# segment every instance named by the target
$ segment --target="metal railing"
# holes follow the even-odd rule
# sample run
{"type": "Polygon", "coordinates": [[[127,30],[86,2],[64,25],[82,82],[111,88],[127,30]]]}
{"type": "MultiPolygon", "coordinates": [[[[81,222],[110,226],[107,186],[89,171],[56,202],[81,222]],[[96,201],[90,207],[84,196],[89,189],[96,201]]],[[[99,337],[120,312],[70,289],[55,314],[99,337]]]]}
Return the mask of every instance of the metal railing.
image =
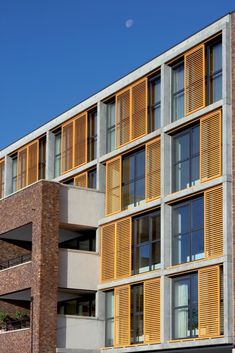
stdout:
{"type": "Polygon", "coordinates": [[[23,318],[25,319],[13,320],[8,320],[0,325],[0,331],[4,332],[9,331],[19,330],[27,328],[30,328],[30,319],[28,318],[23,318]]]}
{"type": "Polygon", "coordinates": [[[8,268],[14,266],[21,264],[28,261],[31,261],[31,254],[25,254],[27,255],[22,255],[13,259],[11,259],[2,263],[0,263],[0,271],[8,268]]]}

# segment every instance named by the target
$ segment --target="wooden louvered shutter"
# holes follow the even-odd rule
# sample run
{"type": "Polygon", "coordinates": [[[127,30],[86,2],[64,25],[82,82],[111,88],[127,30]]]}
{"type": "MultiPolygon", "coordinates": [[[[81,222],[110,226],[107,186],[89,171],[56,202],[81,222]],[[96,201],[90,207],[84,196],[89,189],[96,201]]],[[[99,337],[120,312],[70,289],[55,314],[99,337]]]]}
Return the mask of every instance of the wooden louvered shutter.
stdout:
{"type": "Polygon", "coordinates": [[[85,188],[89,187],[88,186],[88,173],[86,172],[83,173],[75,177],[74,178],[74,185],[77,186],[85,188]]]}
{"type": "Polygon", "coordinates": [[[208,258],[222,256],[223,254],[223,191],[222,186],[219,186],[205,191],[204,196],[204,216],[205,230],[204,228],[205,257],[208,258]]]}
{"type": "Polygon", "coordinates": [[[114,280],[115,264],[115,223],[105,225],[101,227],[101,281],[109,281],[114,280]]]}
{"type": "Polygon", "coordinates": [[[28,174],[27,180],[27,184],[29,185],[37,181],[38,180],[39,168],[39,144],[38,140],[28,146],[28,161],[27,176],[28,174]]]}
{"type": "Polygon", "coordinates": [[[145,281],[144,284],[144,342],[148,344],[155,343],[160,343],[160,278],[154,278],[156,279],[145,281]]]}
{"type": "Polygon", "coordinates": [[[127,90],[121,93],[117,94],[116,99],[116,147],[119,147],[129,142],[130,140],[130,113],[131,115],[130,108],[130,89],[127,90]]]}
{"type": "Polygon", "coordinates": [[[211,338],[220,336],[220,266],[210,266],[212,267],[203,268],[198,271],[198,308],[199,330],[199,338],[211,338]]]}
{"type": "Polygon", "coordinates": [[[131,276],[131,237],[132,233],[131,230],[132,225],[131,222],[131,218],[126,218],[117,222],[116,227],[116,278],[126,277],[131,276]]]}
{"type": "Polygon", "coordinates": [[[118,157],[106,163],[106,215],[113,214],[111,213],[119,212],[121,209],[121,156],[118,157]]]}
{"type": "Polygon", "coordinates": [[[5,165],[4,161],[0,161],[0,198],[4,197],[4,181],[5,169],[5,165]]]}
{"type": "Polygon", "coordinates": [[[147,132],[147,112],[148,114],[147,107],[147,78],[146,78],[132,87],[132,101],[131,108],[132,112],[131,119],[131,138],[132,140],[140,137],[146,134],[147,132]]]}
{"type": "Polygon", "coordinates": [[[145,195],[146,201],[150,201],[154,199],[159,198],[161,193],[161,179],[160,175],[161,161],[161,150],[160,152],[161,147],[160,138],[157,139],[147,144],[146,145],[146,183],[146,197],[145,195]]]}
{"type": "Polygon", "coordinates": [[[204,117],[200,119],[200,175],[201,183],[217,177],[221,176],[222,170],[222,133],[221,110],[209,114],[204,117]]]}
{"type": "Polygon", "coordinates": [[[26,173],[27,169],[27,147],[24,148],[18,151],[17,164],[17,189],[20,189],[26,186],[27,184],[27,177],[26,173]]]}
{"type": "Polygon", "coordinates": [[[200,45],[185,54],[185,115],[188,115],[204,107],[205,107],[205,52],[204,45],[200,45]]]}
{"type": "Polygon", "coordinates": [[[115,342],[114,343],[115,347],[119,347],[128,346],[130,343],[130,287],[129,285],[125,285],[117,288],[116,287],[114,292],[115,300],[115,316],[114,318],[115,332],[114,338],[115,342]]]}
{"type": "Polygon", "coordinates": [[[75,157],[75,163],[74,167],[79,166],[87,162],[87,113],[84,113],[84,114],[78,117],[75,121],[75,147],[74,145],[75,151],[74,153],[75,157]]]}
{"type": "Polygon", "coordinates": [[[62,126],[62,149],[61,153],[62,159],[61,158],[62,166],[62,173],[64,173],[67,171],[71,170],[73,167],[73,121],[69,122],[62,126]]]}

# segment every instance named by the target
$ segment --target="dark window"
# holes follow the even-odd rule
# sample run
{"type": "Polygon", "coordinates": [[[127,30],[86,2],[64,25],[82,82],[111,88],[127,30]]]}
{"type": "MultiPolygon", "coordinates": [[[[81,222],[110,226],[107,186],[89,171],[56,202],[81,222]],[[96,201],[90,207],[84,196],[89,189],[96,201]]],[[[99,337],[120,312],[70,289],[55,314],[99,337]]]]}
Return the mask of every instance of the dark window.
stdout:
{"type": "Polygon", "coordinates": [[[206,51],[207,59],[207,81],[206,79],[207,85],[207,103],[210,104],[219,100],[222,98],[222,46],[221,39],[217,40],[207,45],[206,51]]]}
{"type": "Polygon", "coordinates": [[[204,257],[204,197],[199,197],[179,204],[173,207],[173,231],[172,229],[173,237],[173,263],[177,264],[194,261],[200,259],[204,257]]]}
{"type": "Polygon", "coordinates": [[[199,124],[186,130],[178,134],[173,137],[173,191],[177,191],[195,185],[199,180],[199,159],[200,149],[199,145],[200,141],[200,133],[199,124]]]}
{"type": "Polygon", "coordinates": [[[161,127],[161,80],[160,75],[157,76],[149,80],[149,132],[151,132],[161,127]]]}
{"type": "Polygon", "coordinates": [[[136,274],[144,272],[154,270],[160,262],[160,211],[152,213],[146,215],[142,215],[133,219],[133,263],[132,267],[135,275],[136,274]]]}
{"type": "Polygon", "coordinates": [[[132,344],[137,343],[142,343],[144,340],[143,319],[143,286],[142,284],[140,285],[136,285],[131,287],[131,342],[132,344]]]}
{"type": "Polygon", "coordinates": [[[55,133],[55,156],[54,175],[56,177],[60,176],[61,172],[61,132],[60,130],[55,133]]]}
{"type": "Polygon", "coordinates": [[[89,112],[88,117],[88,161],[92,161],[92,160],[96,159],[97,153],[97,110],[92,110],[94,111],[89,112]]]}
{"type": "Polygon", "coordinates": [[[12,157],[12,192],[15,192],[17,189],[17,155],[16,155],[12,157]]]}
{"type": "Polygon", "coordinates": [[[172,68],[172,111],[173,121],[177,120],[183,117],[184,115],[184,62],[182,61],[178,63],[172,68]]]}
{"type": "Polygon", "coordinates": [[[105,293],[105,319],[106,317],[105,324],[105,345],[109,347],[114,345],[114,293],[113,291],[109,291],[105,293]]]}
{"type": "Polygon", "coordinates": [[[87,316],[94,317],[95,315],[95,293],[85,293],[87,294],[82,294],[77,297],[76,298],[64,301],[58,303],[58,314],[66,315],[87,316]]]}
{"type": "Polygon", "coordinates": [[[77,250],[87,251],[91,251],[95,252],[96,250],[96,231],[94,230],[91,230],[87,231],[82,232],[84,233],[79,232],[80,234],[79,236],[60,243],[60,248],[72,249],[77,250]]]}
{"type": "Polygon", "coordinates": [[[44,139],[40,139],[39,144],[39,179],[45,179],[45,175],[46,161],[46,138],[42,138],[44,139]]]}
{"type": "Polygon", "coordinates": [[[107,153],[113,151],[115,148],[115,107],[115,100],[113,100],[108,103],[107,104],[107,153]]]}
{"type": "Polygon", "coordinates": [[[145,198],[145,151],[146,150],[142,149],[123,158],[122,167],[122,209],[128,208],[129,204],[133,206],[145,198]]]}
{"type": "Polygon", "coordinates": [[[63,184],[70,185],[74,185],[74,178],[69,178],[71,179],[68,179],[64,181],[63,180],[63,184]]]}
{"type": "Polygon", "coordinates": [[[173,280],[173,338],[178,339],[192,337],[197,337],[198,333],[198,276],[196,272],[192,274],[177,278],[173,280]]]}
{"type": "Polygon", "coordinates": [[[96,169],[89,171],[88,174],[88,188],[96,189],[96,169]]]}

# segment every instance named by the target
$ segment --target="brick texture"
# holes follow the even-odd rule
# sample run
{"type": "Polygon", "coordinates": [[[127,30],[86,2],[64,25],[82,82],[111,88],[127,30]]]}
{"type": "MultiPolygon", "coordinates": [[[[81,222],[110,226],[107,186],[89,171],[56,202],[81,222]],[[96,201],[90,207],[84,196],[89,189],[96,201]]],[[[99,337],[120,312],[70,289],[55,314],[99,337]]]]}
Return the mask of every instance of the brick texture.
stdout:
{"type": "Polygon", "coordinates": [[[25,330],[10,331],[6,333],[0,333],[0,353],[31,353],[31,330],[29,329],[23,329],[25,330]]]}

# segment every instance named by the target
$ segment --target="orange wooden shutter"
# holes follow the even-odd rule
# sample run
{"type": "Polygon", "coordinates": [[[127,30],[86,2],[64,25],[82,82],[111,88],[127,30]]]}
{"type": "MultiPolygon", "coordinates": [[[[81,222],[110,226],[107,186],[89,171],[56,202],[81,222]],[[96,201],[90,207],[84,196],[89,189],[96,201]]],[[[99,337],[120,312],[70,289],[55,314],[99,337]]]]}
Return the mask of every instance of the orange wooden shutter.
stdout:
{"type": "Polygon", "coordinates": [[[154,278],[156,279],[145,281],[144,284],[144,342],[148,344],[155,343],[160,343],[160,278],[154,278]]]}
{"type": "Polygon", "coordinates": [[[147,132],[147,113],[148,115],[147,106],[147,78],[145,78],[145,79],[138,83],[132,87],[132,101],[131,108],[132,112],[131,121],[131,138],[132,140],[140,137],[146,134],[147,132]]]}
{"type": "Polygon", "coordinates": [[[85,188],[89,187],[88,186],[88,173],[86,172],[83,173],[75,177],[74,178],[74,185],[77,186],[85,188]]]}
{"type": "Polygon", "coordinates": [[[217,177],[221,176],[222,170],[222,135],[221,114],[220,110],[211,113],[200,119],[200,175],[201,183],[217,177]]]}
{"type": "Polygon", "coordinates": [[[185,54],[185,115],[188,115],[204,107],[205,107],[205,52],[204,45],[202,44],[191,50],[185,54]]]}
{"type": "Polygon", "coordinates": [[[220,270],[219,266],[210,266],[212,267],[203,268],[198,271],[198,308],[199,330],[199,338],[211,338],[220,336],[220,270]]]}
{"type": "Polygon", "coordinates": [[[73,166],[79,166],[87,162],[87,113],[82,114],[82,115],[75,119],[75,144],[74,149],[75,147],[74,155],[75,165],[73,166]]]}
{"type": "Polygon", "coordinates": [[[114,275],[115,255],[115,223],[105,225],[101,227],[101,281],[110,281],[114,279],[114,275]]]}
{"type": "Polygon", "coordinates": [[[208,258],[222,256],[223,254],[223,191],[222,186],[219,186],[205,191],[204,196],[204,217],[205,229],[204,228],[205,257],[208,258]]]}
{"type": "Polygon", "coordinates": [[[121,156],[107,162],[106,167],[106,215],[108,215],[117,212],[121,210],[121,156]]]}
{"type": "Polygon", "coordinates": [[[5,164],[3,159],[1,162],[0,160],[0,198],[4,197],[4,182],[5,168],[5,164]]]}
{"type": "Polygon", "coordinates": [[[37,139],[36,141],[29,145],[28,148],[28,155],[27,174],[27,185],[29,185],[37,181],[38,180],[39,166],[39,144],[37,139]]]}
{"type": "Polygon", "coordinates": [[[130,89],[129,89],[116,95],[116,147],[119,147],[125,144],[130,141],[130,114],[131,116],[130,107],[130,89]]]}
{"type": "Polygon", "coordinates": [[[61,158],[62,168],[62,173],[64,173],[67,171],[71,170],[73,167],[73,121],[67,123],[62,126],[62,149],[61,153],[62,159],[61,158]]]}
{"type": "Polygon", "coordinates": [[[114,341],[114,345],[115,347],[119,347],[128,346],[130,343],[130,286],[128,285],[127,285],[115,288],[114,293],[115,309],[114,324],[115,328],[114,341]]]}
{"type": "Polygon", "coordinates": [[[160,175],[161,161],[161,153],[160,149],[161,147],[160,138],[146,144],[146,197],[145,195],[146,201],[150,201],[154,199],[159,198],[161,193],[161,179],[160,175]]]}
{"type": "Polygon", "coordinates": [[[18,151],[17,164],[17,189],[20,189],[26,186],[27,184],[27,147],[24,148],[18,151]]]}
{"type": "Polygon", "coordinates": [[[116,227],[116,278],[125,277],[131,276],[131,236],[132,234],[131,229],[132,225],[131,223],[131,219],[130,217],[121,220],[117,222],[116,227]]]}

